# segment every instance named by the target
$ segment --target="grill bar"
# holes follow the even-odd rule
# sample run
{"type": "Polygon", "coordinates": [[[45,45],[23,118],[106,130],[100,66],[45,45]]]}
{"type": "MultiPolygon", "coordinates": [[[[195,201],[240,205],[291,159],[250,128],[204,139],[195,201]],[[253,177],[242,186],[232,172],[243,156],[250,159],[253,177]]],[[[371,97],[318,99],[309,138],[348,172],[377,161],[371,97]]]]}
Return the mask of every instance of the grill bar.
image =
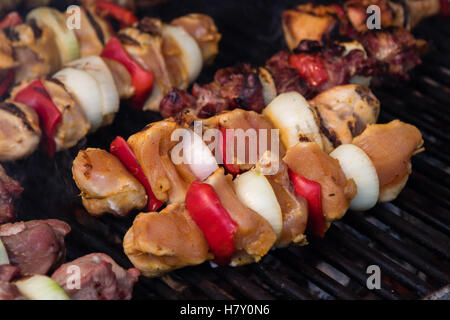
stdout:
{"type": "Polygon", "coordinates": [[[273,300],[276,298],[268,293],[260,287],[256,285],[241,274],[235,270],[229,267],[225,267],[223,268],[218,268],[214,269],[218,275],[219,275],[229,282],[236,289],[247,298],[259,300],[273,300]]]}
{"type": "Polygon", "coordinates": [[[413,274],[409,271],[394,262],[382,254],[368,246],[367,244],[363,244],[355,238],[340,228],[340,233],[335,228],[331,228],[327,233],[330,238],[337,241],[348,249],[351,250],[363,258],[367,259],[372,264],[378,265],[382,271],[388,273],[391,278],[395,279],[407,287],[418,292],[422,296],[427,294],[433,290],[433,287],[413,274]]]}
{"type": "Polygon", "coordinates": [[[229,294],[218,286],[209,280],[205,279],[204,274],[200,274],[191,270],[183,270],[181,274],[191,285],[196,287],[200,289],[204,294],[210,298],[217,300],[234,300],[234,297],[229,294]]]}
{"type": "MultiPolygon", "coordinates": [[[[364,270],[358,267],[351,261],[346,258],[342,255],[338,253],[336,248],[330,248],[329,246],[325,245],[319,241],[315,241],[312,245],[312,248],[321,255],[322,258],[332,264],[339,268],[343,273],[350,275],[354,279],[358,281],[362,286],[366,286],[367,276],[364,270]]],[[[374,290],[374,293],[386,299],[395,300],[402,299],[389,284],[383,282],[383,286],[378,290],[374,290]]]]}
{"type": "MultiPolygon", "coordinates": [[[[383,204],[364,214],[349,212],[343,220],[333,225],[324,239],[310,239],[310,246],[273,250],[258,264],[238,268],[220,267],[212,269],[207,262],[201,266],[178,270],[164,277],[153,279],[141,278],[135,289],[135,299],[215,299],[230,300],[243,298],[252,299],[315,299],[324,297],[314,291],[318,288],[326,293],[325,298],[340,299],[405,299],[442,296],[441,292],[448,292],[450,268],[450,132],[449,94],[450,74],[449,48],[450,25],[439,18],[433,18],[419,27],[416,34],[433,41],[429,54],[423,58],[424,64],[413,71],[411,82],[387,84],[373,90],[381,102],[381,123],[397,118],[415,124],[423,133],[426,151],[413,159],[413,172],[405,189],[393,203],[383,204]],[[380,290],[368,290],[366,268],[370,264],[381,266],[382,282],[380,290]],[[349,278],[345,287],[339,277],[320,267],[323,261],[349,278]]],[[[37,154],[28,159],[15,164],[8,164],[12,172],[17,172],[26,191],[17,205],[21,219],[58,218],[68,221],[73,229],[67,240],[68,260],[96,251],[107,253],[123,267],[132,267],[124,253],[121,242],[134,217],[119,219],[111,217],[94,218],[79,210],[78,190],[73,182],[70,171],[72,160],[80,149],[90,146],[106,148],[116,135],[128,136],[149,122],[159,119],[154,115],[121,108],[117,120],[111,127],[101,130],[82,142],[74,149],[56,154],[54,161],[49,161],[45,155],[37,154]]],[[[216,69],[229,66],[238,61],[250,61],[261,66],[284,43],[279,18],[282,10],[302,0],[272,1],[261,1],[262,5],[250,5],[239,2],[239,11],[234,7],[233,1],[211,4],[205,0],[190,0],[189,11],[199,11],[214,15],[224,35],[220,54],[215,65],[204,72],[200,82],[209,82],[216,69]]],[[[187,12],[175,0],[161,6],[155,14],[168,21],[187,12]]]]}
{"type": "Polygon", "coordinates": [[[327,275],[309,265],[309,263],[304,263],[295,247],[290,249],[281,251],[276,254],[282,261],[294,267],[299,272],[315,284],[339,299],[355,300],[357,296],[347,288],[342,285],[327,275]]]}
{"type": "Polygon", "coordinates": [[[355,226],[365,234],[376,240],[380,244],[386,247],[386,249],[395,253],[399,257],[407,261],[425,273],[433,277],[442,283],[446,283],[450,281],[450,278],[448,274],[442,271],[428,260],[427,257],[421,257],[414,253],[413,248],[409,248],[403,243],[386,232],[381,230],[363,218],[362,213],[357,212],[353,212],[345,217],[345,221],[350,223],[350,225],[355,226]]]}
{"type": "Polygon", "coordinates": [[[269,269],[269,268],[262,263],[253,265],[251,269],[265,282],[272,288],[281,292],[286,295],[289,299],[302,299],[304,300],[309,299],[313,299],[309,292],[299,286],[279,273],[269,269]]]}
{"type": "Polygon", "coordinates": [[[450,238],[448,242],[444,242],[438,239],[434,238],[434,236],[429,233],[425,232],[421,229],[401,218],[392,212],[386,210],[382,210],[378,208],[374,208],[373,212],[377,218],[378,218],[386,224],[393,227],[401,232],[405,235],[412,238],[421,244],[434,251],[438,253],[446,259],[450,259],[450,246],[449,248],[450,238]]]}
{"type": "MultiPolygon", "coordinates": [[[[411,197],[411,193],[407,192],[409,193],[402,196],[402,195],[394,201],[394,205],[395,204],[399,203],[399,207],[416,217],[427,223],[436,229],[447,234],[450,234],[450,226],[441,220],[437,214],[433,215],[428,213],[421,209],[422,205],[418,203],[411,197]]],[[[444,210],[441,211],[437,210],[432,210],[435,212],[443,212],[444,210]]]]}

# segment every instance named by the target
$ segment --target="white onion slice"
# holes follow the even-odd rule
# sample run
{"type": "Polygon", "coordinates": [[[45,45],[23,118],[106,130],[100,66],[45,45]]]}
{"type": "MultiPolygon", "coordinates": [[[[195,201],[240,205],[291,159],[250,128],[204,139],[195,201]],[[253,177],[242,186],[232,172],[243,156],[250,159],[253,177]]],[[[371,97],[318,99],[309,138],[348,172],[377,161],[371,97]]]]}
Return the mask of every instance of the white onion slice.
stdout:
{"type": "Polygon", "coordinates": [[[206,179],[219,168],[216,160],[211,151],[199,135],[188,129],[176,129],[171,137],[175,142],[182,136],[182,142],[171,150],[171,159],[174,164],[178,164],[182,163],[187,164],[198,180],[202,181],[206,179]],[[180,147],[182,147],[182,157],[180,157],[180,147]]]}
{"type": "MultiPolygon", "coordinates": [[[[364,58],[367,59],[367,53],[361,43],[355,40],[353,41],[348,42],[344,42],[338,43],[345,48],[344,55],[345,56],[351,52],[353,50],[360,50],[364,52],[364,58]]],[[[359,75],[352,76],[349,82],[355,84],[363,85],[364,86],[369,87],[372,77],[368,77],[359,75]]]]}
{"type": "Polygon", "coordinates": [[[342,54],[345,56],[351,52],[353,50],[360,50],[364,52],[364,58],[367,59],[367,53],[362,44],[359,42],[355,40],[354,41],[344,42],[339,43],[339,45],[343,46],[345,49],[344,53],[342,54]]]}
{"type": "Polygon", "coordinates": [[[163,26],[162,34],[163,38],[167,37],[171,37],[173,41],[177,43],[181,51],[181,58],[186,69],[187,70],[189,83],[193,83],[199,75],[202,69],[203,65],[203,60],[201,51],[197,43],[194,38],[187,33],[181,26],[168,25],[163,26]]]}
{"type": "Polygon", "coordinates": [[[81,59],[76,60],[68,64],[68,66],[85,71],[91,75],[97,82],[100,88],[103,104],[103,115],[104,117],[108,115],[118,113],[120,101],[118,91],[115,84],[113,76],[110,70],[106,64],[103,59],[97,56],[88,56],[81,59]]]}
{"type": "Polygon", "coordinates": [[[259,68],[259,74],[258,72],[259,79],[262,85],[264,102],[266,106],[276,97],[277,93],[276,87],[272,76],[268,70],[262,67],[259,68]]]}
{"type": "Polygon", "coordinates": [[[41,275],[35,275],[31,277],[23,280],[17,281],[14,283],[17,287],[21,294],[30,300],[70,300],[70,299],[66,292],[60,287],[58,283],[49,277],[41,275]]]}
{"type": "Polygon", "coordinates": [[[7,252],[0,238],[0,265],[9,264],[9,260],[7,252]]]}
{"type": "Polygon", "coordinates": [[[289,92],[278,95],[263,111],[263,114],[269,118],[275,127],[279,129],[280,131],[281,138],[285,147],[288,148],[292,147],[299,142],[300,137],[305,136],[311,141],[316,142],[323,150],[323,144],[319,128],[317,124],[317,117],[313,110],[303,96],[296,92],[289,92]]]}
{"type": "Polygon", "coordinates": [[[375,167],[367,154],[363,150],[356,146],[351,144],[343,144],[330,153],[330,156],[338,160],[341,167],[347,179],[353,179],[357,187],[357,193],[350,205],[350,209],[361,211],[367,210],[373,207],[377,202],[379,195],[379,179],[375,167]]]}
{"type": "Polygon", "coordinates": [[[242,203],[266,219],[272,227],[278,237],[281,235],[283,221],[281,209],[275,194],[269,182],[265,176],[256,170],[251,170],[240,175],[234,180],[235,192],[242,203]]]}
{"type": "Polygon", "coordinates": [[[74,32],[74,31],[67,28],[65,15],[55,9],[47,7],[33,9],[27,16],[26,21],[35,20],[38,26],[45,26],[51,30],[55,39],[61,59],[62,64],[80,58],[80,51],[78,41],[74,32]]]}
{"type": "Polygon", "coordinates": [[[164,96],[160,89],[157,81],[154,81],[152,90],[151,94],[144,104],[144,106],[143,110],[148,110],[152,111],[159,112],[159,108],[160,104],[161,101],[164,96]]]}
{"type": "Polygon", "coordinates": [[[91,125],[91,129],[90,132],[95,132],[101,125],[103,121],[103,107],[102,109],[103,102],[100,88],[95,79],[85,71],[79,70],[72,68],[65,68],[56,73],[53,77],[63,83],[66,88],[78,101],[85,113],[91,125]]]}

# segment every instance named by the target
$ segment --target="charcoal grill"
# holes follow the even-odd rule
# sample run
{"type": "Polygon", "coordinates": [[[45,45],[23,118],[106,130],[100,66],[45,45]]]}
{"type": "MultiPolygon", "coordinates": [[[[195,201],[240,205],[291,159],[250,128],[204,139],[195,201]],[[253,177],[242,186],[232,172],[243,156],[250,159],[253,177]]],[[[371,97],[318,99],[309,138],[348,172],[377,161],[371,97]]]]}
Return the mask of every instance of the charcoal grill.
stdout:
{"type": "MultiPolygon", "coordinates": [[[[430,52],[424,57],[423,65],[414,70],[411,81],[407,83],[387,83],[373,90],[382,104],[380,121],[385,122],[397,118],[416,125],[423,134],[426,151],[413,158],[413,172],[405,189],[394,202],[379,205],[366,213],[348,212],[344,219],[333,224],[323,240],[310,239],[310,245],[303,247],[293,247],[271,251],[260,263],[238,268],[219,267],[213,269],[209,264],[178,270],[160,278],[143,279],[135,286],[134,299],[408,299],[450,299],[450,133],[448,129],[450,124],[450,60],[450,24],[441,17],[433,17],[421,23],[414,32],[418,36],[430,41],[430,52]],[[369,290],[366,286],[367,274],[366,269],[371,264],[381,268],[381,290],[369,290]]],[[[118,219],[110,217],[92,218],[83,211],[71,175],[71,164],[79,149],[90,147],[107,147],[116,135],[127,136],[142,128],[149,122],[160,119],[156,114],[137,112],[123,106],[114,124],[85,139],[75,148],[58,154],[51,161],[42,153],[37,153],[28,159],[7,165],[8,172],[20,181],[26,190],[17,205],[20,220],[56,218],[68,221],[73,229],[67,240],[67,258],[71,260],[85,254],[98,251],[107,253],[124,267],[132,267],[122,250],[121,241],[133,218],[118,219]]],[[[266,59],[285,46],[280,23],[281,11],[302,1],[196,1],[172,1],[139,14],[157,16],[167,21],[177,16],[195,11],[207,13],[214,17],[223,36],[220,53],[215,65],[203,71],[199,83],[210,82],[215,70],[243,60],[261,66],[266,59]]]]}

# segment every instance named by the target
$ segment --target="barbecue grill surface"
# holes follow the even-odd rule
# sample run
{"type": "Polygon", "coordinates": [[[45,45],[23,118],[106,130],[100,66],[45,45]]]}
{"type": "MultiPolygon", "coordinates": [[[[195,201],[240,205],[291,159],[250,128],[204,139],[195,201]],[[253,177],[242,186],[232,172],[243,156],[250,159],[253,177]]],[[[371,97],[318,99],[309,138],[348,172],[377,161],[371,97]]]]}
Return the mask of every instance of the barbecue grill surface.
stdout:
{"type": "MultiPolygon", "coordinates": [[[[272,251],[260,263],[238,268],[212,268],[207,264],[175,271],[162,278],[150,279],[142,278],[135,288],[135,299],[323,299],[388,299],[449,298],[450,264],[450,125],[450,63],[448,58],[450,51],[450,23],[439,16],[423,21],[414,31],[415,35],[431,41],[430,53],[423,58],[423,65],[415,69],[409,83],[386,83],[373,91],[381,102],[380,122],[387,122],[395,118],[414,124],[422,131],[427,151],[413,158],[413,172],[406,187],[393,203],[380,204],[366,213],[348,212],[344,219],[334,224],[323,240],[310,239],[310,245],[300,248],[294,247],[272,251]],[[381,269],[382,281],[380,290],[368,290],[366,267],[377,264],[381,269]]],[[[8,172],[20,181],[25,191],[16,206],[20,220],[58,218],[71,223],[72,231],[67,240],[67,259],[71,260],[88,253],[101,252],[108,254],[124,267],[132,267],[121,246],[123,236],[132,223],[134,215],[124,219],[108,217],[97,219],[89,216],[82,208],[77,189],[71,177],[71,164],[79,150],[88,147],[106,148],[117,134],[126,137],[141,129],[148,123],[160,119],[158,115],[148,112],[144,114],[123,106],[113,125],[102,129],[82,141],[73,149],[59,153],[51,161],[42,153],[37,152],[28,159],[5,165],[8,172]]],[[[199,83],[211,82],[215,70],[241,62],[250,62],[255,65],[263,65],[266,59],[279,50],[285,48],[280,21],[281,11],[302,1],[209,1],[172,1],[138,14],[160,17],[165,21],[190,12],[203,12],[213,16],[223,37],[217,62],[202,72],[199,83]]]]}

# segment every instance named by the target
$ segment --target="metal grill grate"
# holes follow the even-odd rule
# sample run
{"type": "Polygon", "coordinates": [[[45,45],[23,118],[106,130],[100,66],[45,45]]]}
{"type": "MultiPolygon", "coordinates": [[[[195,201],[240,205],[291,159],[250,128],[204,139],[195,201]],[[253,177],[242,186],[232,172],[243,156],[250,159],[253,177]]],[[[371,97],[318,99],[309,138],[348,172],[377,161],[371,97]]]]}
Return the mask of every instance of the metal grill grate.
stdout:
{"type": "MultiPolygon", "coordinates": [[[[422,66],[415,70],[410,83],[388,84],[374,90],[382,105],[381,123],[397,118],[416,125],[422,131],[427,151],[413,158],[413,172],[406,188],[396,200],[391,203],[377,205],[373,210],[364,213],[348,212],[344,219],[334,224],[323,240],[313,240],[307,247],[279,249],[271,252],[258,264],[237,268],[211,268],[208,264],[176,271],[162,278],[141,280],[136,287],[134,297],[138,299],[277,299],[407,299],[422,298],[433,293],[433,297],[439,297],[450,289],[450,133],[448,129],[450,124],[450,72],[449,53],[450,24],[438,16],[423,22],[415,31],[416,35],[431,41],[431,49],[422,66]],[[366,287],[366,267],[373,264],[378,265],[382,273],[382,289],[370,291],[366,287]]],[[[113,126],[102,130],[72,150],[58,154],[54,161],[49,161],[43,155],[37,154],[26,160],[7,166],[22,183],[26,190],[18,205],[20,219],[60,218],[70,222],[73,229],[67,240],[68,260],[87,253],[98,251],[107,253],[123,266],[131,266],[121,247],[121,239],[132,222],[132,217],[120,220],[108,217],[96,220],[81,211],[79,201],[74,201],[78,192],[71,178],[71,162],[79,149],[89,146],[104,147],[118,134],[126,136],[140,129],[148,122],[157,120],[157,116],[123,108],[113,126]]],[[[147,14],[159,16],[166,20],[188,12],[199,11],[213,15],[224,35],[220,56],[213,67],[203,73],[200,82],[209,82],[217,68],[231,65],[238,61],[249,61],[259,65],[283,46],[279,17],[282,9],[292,6],[293,1],[277,2],[258,1],[258,5],[232,1],[216,4],[206,1],[183,2],[184,8],[174,1],[154,9],[147,14]]]]}

